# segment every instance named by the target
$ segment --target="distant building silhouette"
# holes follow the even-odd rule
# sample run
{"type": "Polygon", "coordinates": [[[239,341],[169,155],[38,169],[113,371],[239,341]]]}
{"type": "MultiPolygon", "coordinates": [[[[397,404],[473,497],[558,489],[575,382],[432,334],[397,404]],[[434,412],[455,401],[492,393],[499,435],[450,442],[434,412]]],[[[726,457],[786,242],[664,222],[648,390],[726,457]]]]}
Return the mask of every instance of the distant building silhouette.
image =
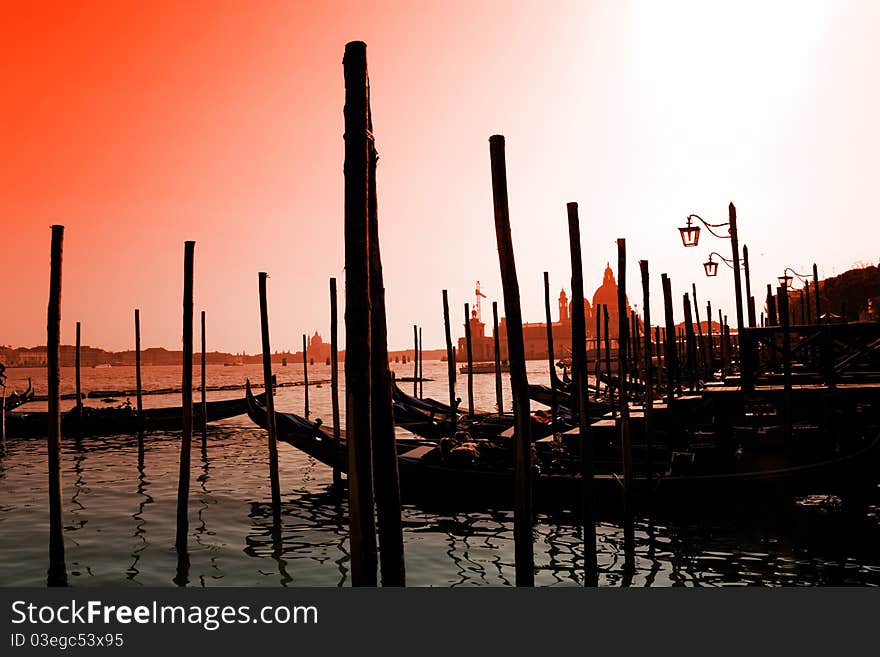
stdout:
{"type": "MultiPolygon", "coordinates": [[[[600,312],[603,304],[608,305],[609,333],[612,339],[616,341],[618,334],[618,322],[617,301],[618,287],[612,270],[609,263],[604,272],[602,283],[593,294],[592,303],[584,298],[584,312],[588,339],[595,338],[596,313],[600,312]]],[[[563,288],[558,297],[558,321],[552,323],[554,346],[554,357],[559,358],[569,358],[571,354],[572,332],[572,304],[563,288]]],[[[526,360],[548,358],[548,349],[546,323],[523,323],[523,332],[526,360]]],[[[473,311],[470,319],[472,342],[472,355],[475,362],[494,360],[494,339],[491,333],[491,327],[487,336],[484,324],[473,311]]],[[[501,360],[508,360],[506,318],[501,318],[499,324],[501,360]]],[[[455,360],[462,362],[467,361],[466,342],[465,337],[459,337],[455,360]]],[[[627,316],[630,311],[628,297],[626,302],[627,316]]],[[[601,321],[602,329],[604,333],[604,321],[601,321]]]]}

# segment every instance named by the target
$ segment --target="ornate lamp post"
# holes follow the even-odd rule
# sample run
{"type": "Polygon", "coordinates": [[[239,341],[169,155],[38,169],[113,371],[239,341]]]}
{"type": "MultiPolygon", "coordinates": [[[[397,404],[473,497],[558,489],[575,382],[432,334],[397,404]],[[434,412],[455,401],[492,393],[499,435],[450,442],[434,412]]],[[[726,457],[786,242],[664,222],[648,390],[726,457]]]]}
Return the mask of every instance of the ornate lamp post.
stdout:
{"type": "Polygon", "coordinates": [[[689,214],[686,219],[686,225],[678,228],[684,247],[693,247],[698,245],[701,230],[699,225],[694,225],[694,220],[699,221],[714,237],[731,240],[737,320],[738,338],[740,345],[740,353],[742,384],[744,388],[751,388],[751,374],[747,363],[742,362],[747,358],[748,351],[744,329],[745,325],[743,316],[742,287],[740,272],[740,259],[735,207],[733,203],[729,203],[729,221],[721,224],[710,224],[697,214],[689,214]],[[727,235],[717,233],[714,229],[728,227],[727,235]]]}

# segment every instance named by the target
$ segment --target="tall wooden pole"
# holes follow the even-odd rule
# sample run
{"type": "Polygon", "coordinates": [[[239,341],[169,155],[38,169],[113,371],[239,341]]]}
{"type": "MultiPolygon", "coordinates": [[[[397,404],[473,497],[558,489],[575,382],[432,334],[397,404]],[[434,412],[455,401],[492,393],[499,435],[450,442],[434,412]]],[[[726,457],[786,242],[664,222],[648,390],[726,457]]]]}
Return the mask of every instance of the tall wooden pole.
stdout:
{"type": "Polygon", "coordinates": [[[281,515],[281,505],[279,471],[277,447],[277,431],[274,404],[274,390],[271,359],[271,352],[268,315],[267,290],[267,272],[260,272],[258,276],[261,323],[261,331],[263,378],[266,401],[270,485],[271,491],[273,518],[276,525],[280,525],[281,515]]]}
{"type": "Polygon", "coordinates": [[[743,245],[743,265],[745,281],[745,292],[747,303],[748,326],[753,328],[756,324],[756,313],[754,304],[754,300],[751,293],[750,273],[748,249],[747,245],[743,245]]]}
{"type": "Polygon", "coordinates": [[[494,351],[495,379],[496,406],[499,414],[503,414],[503,408],[501,368],[500,340],[498,316],[498,306],[497,302],[493,302],[493,329],[494,351]]]}
{"type": "Polygon", "coordinates": [[[644,400],[644,432],[647,450],[647,461],[646,472],[649,490],[653,475],[653,440],[652,425],[653,403],[653,381],[652,372],[653,366],[651,333],[650,300],[650,291],[649,262],[645,260],[639,260],[640,265],[643,296],[644,350],[644,367],[645,375],[643,380],[645,393],[644,400]]]}
{"type": "Polygon", "coordinates": [[[683,303],[685,322],[685,349],[687,366],[690,376],[690,384],[691,390],[695,389],[698,376],[698,370],[696,354],[696,342],[694,333],[690,299],[686,292],[683,296],[683,303]]]}
{"type": "Polygon", "coordinates": [[[572,376],[577,398],[581,479],[581,506],[584,547],[585,574],[584,579],[585,586],[598,587],[598,573],[594,500],[594,471],[593,446],[590,434],[590,425],[586,344],[586,321],[584,303],[583,270],[578,207],[576,202],[568,202],[567,207],[571,264],[572,308],[571,312],[572,332],[572,376]]]}
{"type": "Polygon", "coordinates": [[[657,386],[658,390],[663,390],[663,355],[664,351],[663,344],[661,340],[661,330],[658,324],[654,330],[654,343],[657,348],[657,386]]]}
{"type": "Polygon", "coordinates": [[[620,415],[620,430],[624,483],[624,516],[626,520],[625,533],[632,533],[632,496],[633,474],[629,403],[627,380],[625,374],[628,368],[626,355],[629,347],[629,325],[626,307],[626,240],[620,237],[617,241],[618,255],[618,287],[617,294],[618,316],[618,370],[620,415]]]}
{"type": "Polygon", "coordinates": [[[610,342],[609,319],[607,304],[602,304],[604,331],[604,348],[606,371],[607,379],[606,390],[609,394],[610,403],[613,410],[615,397],[614,388],[612,385],[612,375],[610,353],[610,342]]]}
{"type": "Polygon", "coordinates": [[[418,339],[418,329],[417,325],[413,325],[414,352],[414,356],[413,360],[414,364],[413,371],[413,395],[415,398],[418,394],[419,369],[418,339]]]}
{"type": "Polygon", "coordinates": [[[699,305],[697,296],[695,283],[692,283],[693,305],[698,334],[698,366],[705,380],[708,380],[709,376],[708,368],[706,358],[706,347],[704,339],[704,335],[700,319],[699,309],[699,305]]]}
{"type": "Polygon", "coordinates": [[[601,341],[601,335],[602,317],[601,306],[597,306],[593,309],[595,316],[595,387],[596,399],[598,400],[600,385],[600,375],[602,358],[601,341]]]}
{"type": "Polygon", "coordinates": [[[741,385],[743,389],[750,390],[752,386],[751,379],[752,379],[750,351],[748,336],[744,330],[745,326],[743,315],[742,293],[739,246],[736,210],[732,201],[729,205],[729,221],[734,270],[734,281],[736,301],[738,348],[739,356],[741,385]]]}
{"type": "Polygon", "coordinates": [[[48,432],[49,550],[49,564],[47,582],[48,586],[67,586],[63,524],[61,469],[60,356],[62,264],[63,240],[64,226],[52,225],[50,283],[47,319],[48,432]]]}
{"type": "Polygon", "coordinates": [[[466,358],[468,371],[467,374],[467,380],[469,417],[473,418],[475,413],[473,385],[473,369],[472,346],[470,315],[470,308],[468,303],[464,303],[464,308],[465,318],[466,358]]]}
{"type": "Polygon", "coordinates": [[[551,393],[551,415],[552,421],[555,425],[558,415],[558,406],[556,386],[555,358],[552,323],[550,300],[549,273],[543,271],[545,316],[548,350],[548,358],[551,393]]]}
{"type": "Polygon", "coordinates": [[[82,421],[83,408],[82,401],[81,378],[81,323],[76,321],[76,334],[75,357],[75,379],[76,401],[76,406],[78,421],[82,421]]]}
{"type": "Polygon", "coordinates": [[[805,295],[805,314],[801,316],[805,317],[804,323],[808,325],[814,324],[813,323],[812,306],[810,296],[810,281],[806,279],[802,293],[805,295]]]}
{"type": "Polygon", "coordinates": [[[780,318],[783,332],[783,371],[784,393],[783,409],[785,437],[791,439],[792,427],[792,370],[790,328],[790,313],[789,296],[787,287],[783,286],[778,288],[780,318]]]}
{"type": "Polygon", "coordinates": [[[456,371],[456,358],[452,343],[448,295],[447,290],[442,290],[445,335],[446,341],[449,405],[452,410],[452,416],[450,420],[452,427],[452,433],[455,434],[457,427],[457,403],[455,395],[456,371]]]}
{"type": "Polygon", "coordinates": [[[531,420],[519,291],[510,226],[504,136],[494,134],[490,139],[490,153],[496,235],[503,289],[508,341],[508,355],[515,422],[515,496],[514,519],[516,586],[534,586],[534,563],[531,508],[532,483],[531,460],[531,420]]]}
{"type": "Polygon", "coordinates": [[[179,466],[176,547],[179,553],[186,553],[189,526],[188,517],[188,502],[190,486],[190,464],[193,422],[193,397],[192,393],[193,381],[193,287],[194,241],[185,241],[183,307],[182,417],[183,421],[179,466]]]}
{"type": "MultiPolygon", "coordinates": [[[[341,449],[340,412],[339,403],[338,343],[338,324],[337,281],[333,276],[330,280],[330,304],[331,346],[331,396],[333,427],[333,437],[338,453],[341,449]]],[[[333,481],[336,486],[341,485],[341,471],[337,464],[333,466],[333,481]]]]}
{"type": "Polygon", "coordinates": [[[714,372],[714,345],[712,323],[711,301],[707,300],[707,326],[708,346],[708,350],[706,362],[707,370],[707,379],[711,379],[714,372]]]}
{"type": "Polygon", "coordinates": [[[721,362],[722,375],[725,376],[729,373],[729,360],[730,356],[729,351],[725,328],[726,328],[726,318],[722,314],[720,307],[718,311],[720,331],[719,340],[720,344],[721,362]]]}
{"type": "Polygon", "coordinates": [[[201,423],[202,447],[203,452],[207,447],[207,424],[208,420],[207,415],[206,388],[206,315],[203,309],[200,314],[201,326],[201,423]]]}
{"type": "Polygon", "coordinates": [[[767,283],[767,295],[768,317],[768,324],[772,326],[778,326],[780,325],[775,297],[772,291],[771,285],[767,283]]]}
{"type": "Polygon", "coordinates": [[[135,325],[135,354],[136,376],[136,399],[138,423],[138,447],[139,463],[142,464],[144,453],[144,429],[143,414],[142,391],[141,354],[141,345],[140,324],[139,309],[135,309],[134,319],[135,325]]]}
{"type": "Polygon", "coordinates": [[[387,342],[387,325],[384,281],[379,237],[377,183],[376,171],[378,160],[371,115],[368,77],[367,79],[368,157],[368,223],[370,314],[371,430],[375,499],[378,527],[379,553],[382,586],[405,587],[405,569],[399,476],[393,410],[392,380],[389,365],[387,342]]]}
{"type": "Polygon", "coordinates": [[[6,437],[6,396],[7,392],[6,387],[6,377],[0,374],[0,388],[2,388],[2,397],[0,397],[0,454],[5,456],[7,452],[6,437]]]}
{"type": "Polygon", "coordinates": [[[346,45],[343,63],[345,78],[345,164],[345,247],[346,301],[345,308],[346,342],[345,374],[346,378],[346,421],[348,453],[349,506],[352,584],[356,586],[375,586],[377,582],[377,555],[373,493],[371,417],[371,327],[370,270],[368,240],[368,190],[369,178],[368,107],[366,45],[362,42],[351,42],[346,45]]]}
{"type": "Polygon", "coordinates": [[[816,315],[816,319],[817,323],[821,322],[821,309],[820,300],[819,283],[818,272],[816,263],[814,263],[812,267],[815,298],[816,315]]]}
{"type": "Polygon", "coordinates": [[[671,292],[671,283],[669,278],[664,272],[661,277],[664,300],[664,307],[666,335],[665,343],[666,351],[667,387],[667,404],[670,408],[673,402],[677,383],[679,377],[678,366],[678,358],[676,342],[676,333],[673,316],[671,292]]]}
{"type": "Polygon", "coordinates": [[[418,359],[419,397],[423,399],[423,385],[424,381],[423,362],[422,328],[420,326],[418,332],[418,359]]]}
{"type": "Polygon", "coordinates": [[[308,362],[307,351],[307,337],[304,333],[302,336],[303,354],[304,399],[304,415],[307,419],[310,415],[309,398],[308,362]]]}

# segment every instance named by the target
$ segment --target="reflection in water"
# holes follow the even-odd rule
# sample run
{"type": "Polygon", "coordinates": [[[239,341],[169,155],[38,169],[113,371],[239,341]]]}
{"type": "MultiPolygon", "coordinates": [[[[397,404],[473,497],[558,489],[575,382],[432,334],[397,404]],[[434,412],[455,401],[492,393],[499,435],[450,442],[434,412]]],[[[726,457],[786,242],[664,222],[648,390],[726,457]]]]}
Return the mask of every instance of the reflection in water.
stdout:
{"type": "MultiPolygon", "coordinates": [[[[212,426],[208,451],[194,445],[193,530],[187,555],[168,550],[174,539],[179,434],[147,434],[145,462],[139,462],[135,435],[65,442],[63,453],[67,559],[79,584],[98,585],[142,584],[209,585],[349,585],[348,507],[346,490],[333,489],[331,471],[284,444],[278,447],[284,501],[280,526],[273,523],[266,473],[265,434],[243,417],[212,426]]],[[[597,527],[600,584],[607,586],[689,586],[823,584],[880,584],[880,495],[875,490],[867,508],[855,509],[820,492],[791,507],[721,513],[714,509],[698,517],[679,515],[661,516],[638,507],[630,543],[617,518],[603,518],[597,527]]],[[[476,506],[468,509],[407,504],[402,510],[408,582],[413,585],[511,585],[514,579],[512,514],[509,510],[476,506]]],[[[8,455],[0,461],[0,586],[42,586],[45,582],[46,541],[43,509],[47,495],[45,440],[13,442],[8,455]]],[[[537,584],[544,586],[571,586],[583,583],[583,544],[575,512],[536,515],[534,529],[537,584]]],[[[279,390],[279,409],[300,409],[301,388],[289,387],[279,390]]],[[[324,412],[319,395],[313,400],[316,414],[324,412]]]]}
{"type": "MultiPolygon", "coordinates": [[[[291,560],[309,559],[321,565],[331,560],[337,551],[341,555],[335,561],[340,573],[339,585],[343,585],[347,578],[346,562],[350,559],[346,548],[348,533],[347,516],[343,515],[340,500],[333,491],[318,493],[300,493],[289,501],[282,501],[280,526],[275,523],[271,502],[251,502],[250,507],[251,530],[245,539],[244,553],[251,557],[260,559],[271,558],[275,563],[280,585],[285,586],[294,580],[286,567],[291,560]]],[[[268,571],[259,569],[260,574],[269,575],[268,571]]],[[[309,568],[306,563],[299,568],[309,568]]]]}
{"type": "Polygon", "coordinates": [[[137,565],[141,557],[141,553],[149,546],[146,535],[146,526],[147,522],[144,518],[144,513],[146,506],[153,503],[153,499],[147,492],[147,487],[150,482],[146,478],[143,463],[143,459],[139,457],[138,470],[138,482],[136,493],[139,498],[138,510],[131,516],[135,521],[135,528],[133,536],[135,539],[135,547],[131,553],[132,561],[126,572],[126,578],[134,582],[139,572],[137,565]]]}

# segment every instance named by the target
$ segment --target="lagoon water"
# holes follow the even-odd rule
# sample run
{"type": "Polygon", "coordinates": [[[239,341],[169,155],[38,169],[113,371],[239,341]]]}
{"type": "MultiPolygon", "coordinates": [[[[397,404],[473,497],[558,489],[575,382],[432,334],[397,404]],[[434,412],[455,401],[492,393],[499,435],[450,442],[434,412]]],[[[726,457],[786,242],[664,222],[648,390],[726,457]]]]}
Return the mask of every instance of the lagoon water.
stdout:
{"type": "MultiPolygon", "coordinates": [[[[144,470],[138,470],[136,440],[130,436],[64,440],[62,457],[65,540],[69,579],[71,586],[349,586],[347,500],[331,489],[331,470],[284,443],[279,443],[283,514],[281,542],[273,541],[265,434],[245,415],[209,425],[207,453],[202,453],[198,436],[194,437],[190,507],[190,571],[178,577],[174,541],[180,433],[147,434],[144,470]]],[[[600,583],[607,586],[826,585],[880,585],[880,489],[875,489],[871,507],[850,512],[821,490],[788,505],[713,514],[638,519],[633,567],[625,566],[622,528],[609,518],[598,526],[600,583]]],[[[514,579],[512,510],[501,508],[450,510],[405,505],[403,515],[408,585],[420,586],[512,585],[514,579]]],[[[8,440],[8,454],[0,459],[0,586],[45,586],[48,526],[45,440],[8,440]]],[[[573,512],[536,517],[535,535],[536,585],[580,585],[583,565],[579,526],[573,512]]],[[[83,370],[83,390],[134,388],[134,367],[83,370]]],[[[261,380],[259,365],[234,367],[208,366],[208,386],[261,380]]],[[[180,367],[144,367],[144,389],[180,386],[180,367]]],[[[425,362],[425,396],[446,398],[446,363],[425,362]]],[[[310,386],[311,414],[330,424],[330,385],[310,386]]],[[[9,386],[23,389],[32,376],[39,395],[45,393],[45,369],[10,369],[9,386]]],[[[475,375],[475,401],[478,408],[494,408],[494,376],[475,375]]],[[[302,413],[304,387],[279,388],[276,409],[302,413]]],[[[302,381],[302,366],[276,367],[279,382],[302,381]]],[[[179,406],[180,395],[144,396],[145,406],[179,406]]],[[[547,380],[547,363],[530,361],[529,378],[536,382],[547,380]]],[[[319,363],[309,370],[310,381],[329,380],[329,367],[319,363]]],[[[73,369],[62,371],[62,393],[73,392],[73,369]]],[[[412,376],[412,364],[394,364],[398,376],[412,376]]],[[[209,400],[240,396],[244,392],[209,393],[209,400]]],[[[460,376],[458,388],[466,406],[466,385],[460,376]]],[[[505,380],[505,401],[511,399],[505,380]]]]}

